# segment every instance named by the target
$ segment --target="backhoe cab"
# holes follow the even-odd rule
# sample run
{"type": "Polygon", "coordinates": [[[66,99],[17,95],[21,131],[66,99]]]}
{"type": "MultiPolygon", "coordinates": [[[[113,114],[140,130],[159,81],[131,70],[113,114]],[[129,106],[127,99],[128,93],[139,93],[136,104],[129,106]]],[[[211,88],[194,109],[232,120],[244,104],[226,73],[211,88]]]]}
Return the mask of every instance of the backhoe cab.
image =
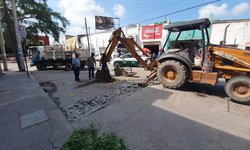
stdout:
{"type": "Polygon", "coordinates": [[[162,83],[164,87],[175,89],[180,88],[188,82],[196,82],[209,84],[214,85],[217,83],[219,78],[223,78],[228,81],[225,87],[225,91],[229,97],[236,101],[241,103],[250,102],[250,52],[245,50],[225,46],[225,44],[221,45],[215,45],[210,43],[209,38],[208,28],[210,27],[210,21],[207,19],[201,19],[197,20],[189,21],[177,24],[171,24],[164,27],[164,29],[168,30],[169,32],[167,39],[163,47],[164,51],[158,60],[160,64],[158,65],[157,74],[158,80],[162,83]],[[187,31],[200,32],[202,38],[197,40],[181,40],[180,38],[182,33],[187,32],[187,31]],[[171,42],[169,41],[170,37],[174,32],[177,35],[175,40],[171,42]]]}

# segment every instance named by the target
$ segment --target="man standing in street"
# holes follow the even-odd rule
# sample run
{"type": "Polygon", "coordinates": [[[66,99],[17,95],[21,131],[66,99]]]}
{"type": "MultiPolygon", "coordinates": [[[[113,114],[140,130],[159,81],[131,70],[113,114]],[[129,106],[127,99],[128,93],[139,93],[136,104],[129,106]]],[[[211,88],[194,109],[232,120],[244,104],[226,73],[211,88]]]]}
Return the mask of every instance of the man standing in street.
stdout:
{"type": "Polygon", "coordinates": [[[106,54],[103,53],[101,58],[100,61],[102,68],[102,70],[106,72],[106,73],[109,77],[110,78],[111,78],[109,69],[107,64],[109,61],[109,60],[106,54]]]}
{"type": "Polygon", "coordinates": [[[94,78],[94,68],[96,65],[96,61],[94,56],[96,55],[93,53],[92,52],[90,57],[88,57],[87,62],[88,69],[89,73],[89,79],[94,78]]]}
{"type": "Polygon", "coordinates": [[[81,54],[77,53],[75,54],[75,58],[72,59],[72,63],[74,71],[75,79],[75,81],[79,82],[80,81],[79,77],[80,73],[80,62],[79,55],[81,54]]]}

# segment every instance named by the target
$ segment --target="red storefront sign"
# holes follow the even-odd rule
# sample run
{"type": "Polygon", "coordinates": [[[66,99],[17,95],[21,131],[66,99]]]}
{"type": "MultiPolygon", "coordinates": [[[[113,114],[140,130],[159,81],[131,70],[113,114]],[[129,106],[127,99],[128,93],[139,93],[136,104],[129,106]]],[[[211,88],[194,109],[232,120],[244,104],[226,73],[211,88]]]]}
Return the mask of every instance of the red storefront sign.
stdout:
{"type": "Polygon", "coordinates": [[[162,24],[159,24],[157,25],[143,26],[142,29],[142,40],[148,40],[157,39],[161,39],[162,37],[162,31],[163,27],[162,24]]]}

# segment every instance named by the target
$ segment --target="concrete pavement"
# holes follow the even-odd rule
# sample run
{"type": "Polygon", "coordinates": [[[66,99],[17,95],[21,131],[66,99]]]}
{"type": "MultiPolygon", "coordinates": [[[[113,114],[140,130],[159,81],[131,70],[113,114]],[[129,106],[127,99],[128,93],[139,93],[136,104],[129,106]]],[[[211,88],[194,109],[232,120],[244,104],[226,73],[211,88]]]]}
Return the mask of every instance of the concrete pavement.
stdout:
{"type": "Polygon", "coordinates": [[[50,98],[32,78],[27,78],[27,74],[24,72],[15,72],[15,67],[10,65],[10,71],[5,73],[5,75],[0,76],[0,144],[0,150],[40,150],[59,149],[66,140],[72,130],[71,126],[67,122],[67,121],[61,112],[50,98]]]}
{"type": "MultiPolygon", "coordinates": [[[[110,105],[89,115],[81,115],[70,123],[75,127],[73,128],[86,129],[91,124],[95,124],[98,130],[105,133],[110,132],[114,132],[124,139],[130,149],[146,150],[177,149],[229,149],[250,150],[250,106],[241,105],[227,100],[224,90],[225,81],[221,81],[216,87],[194,83],[181,90],[172,90],[164,88],[160,85],[156,85],[141,89],[129,95],[124,96],[110,105]]],[[[50,95],[56,99],[61,109],[67,108],[67,106],[74,106],[77,113],[82,114],[82,108],[79,104],[83,103],[83,99],[91,99],[96,96],[100,97],[104,97],[111,92],[113,93],[117,90],[124,91],[124,89],[116,85],[121,85],[125,82],[129,82],[142,79],[145,73],[142,69],[136,68],[140,78],[134,78],[120,77],[120,81],[116,83],[93,83],[86,86],[78,86],[73,80],[72,72],[56,71],[32,72],[39,82],[44,82],[48,81],[53,83],[57,86],[57,90],[50,95]]],[[[82,71],[81,76],[83,83],[88,82],[87,77],[87,71],[82,71]]]]}

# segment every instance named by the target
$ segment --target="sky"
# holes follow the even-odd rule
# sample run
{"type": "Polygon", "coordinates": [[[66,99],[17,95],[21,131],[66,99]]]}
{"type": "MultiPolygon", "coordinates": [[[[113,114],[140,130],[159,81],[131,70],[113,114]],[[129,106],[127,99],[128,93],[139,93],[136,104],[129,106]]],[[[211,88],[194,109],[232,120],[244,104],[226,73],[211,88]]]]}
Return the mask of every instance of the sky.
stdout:
{"type": "Polygon", "coordinates": [[[145,25],[152,24],[156,22],[161,22],[165,20],[171,20],[171,22],[184,21],[201,18],[208,17],[213,13],[213,19],[250,19],[250,0],[193,0],[47,0],[48,5],[54,10],[60,12],[64,16],[70,21],[70,26],[68,26],[66,30],[66,34],[74,35],[81,34],[85,34],[85,23],[84,18],[88,19],[86,20],[91,33],[95,31],[95,15],[99,15],[103,16],[119,18],[120,19],[115,19],[115,27],[121,26],[122,27],[126,26],[130,24],[136,24],[145,25]],[[174,12],[192,7],[206,3],[212,2],[210,1],[217,1],[214,3],[208,4],[198,7],[177,13],[174,12]],[[175,13],[171,15],[166,15],[171,13],[175,13]]]}

